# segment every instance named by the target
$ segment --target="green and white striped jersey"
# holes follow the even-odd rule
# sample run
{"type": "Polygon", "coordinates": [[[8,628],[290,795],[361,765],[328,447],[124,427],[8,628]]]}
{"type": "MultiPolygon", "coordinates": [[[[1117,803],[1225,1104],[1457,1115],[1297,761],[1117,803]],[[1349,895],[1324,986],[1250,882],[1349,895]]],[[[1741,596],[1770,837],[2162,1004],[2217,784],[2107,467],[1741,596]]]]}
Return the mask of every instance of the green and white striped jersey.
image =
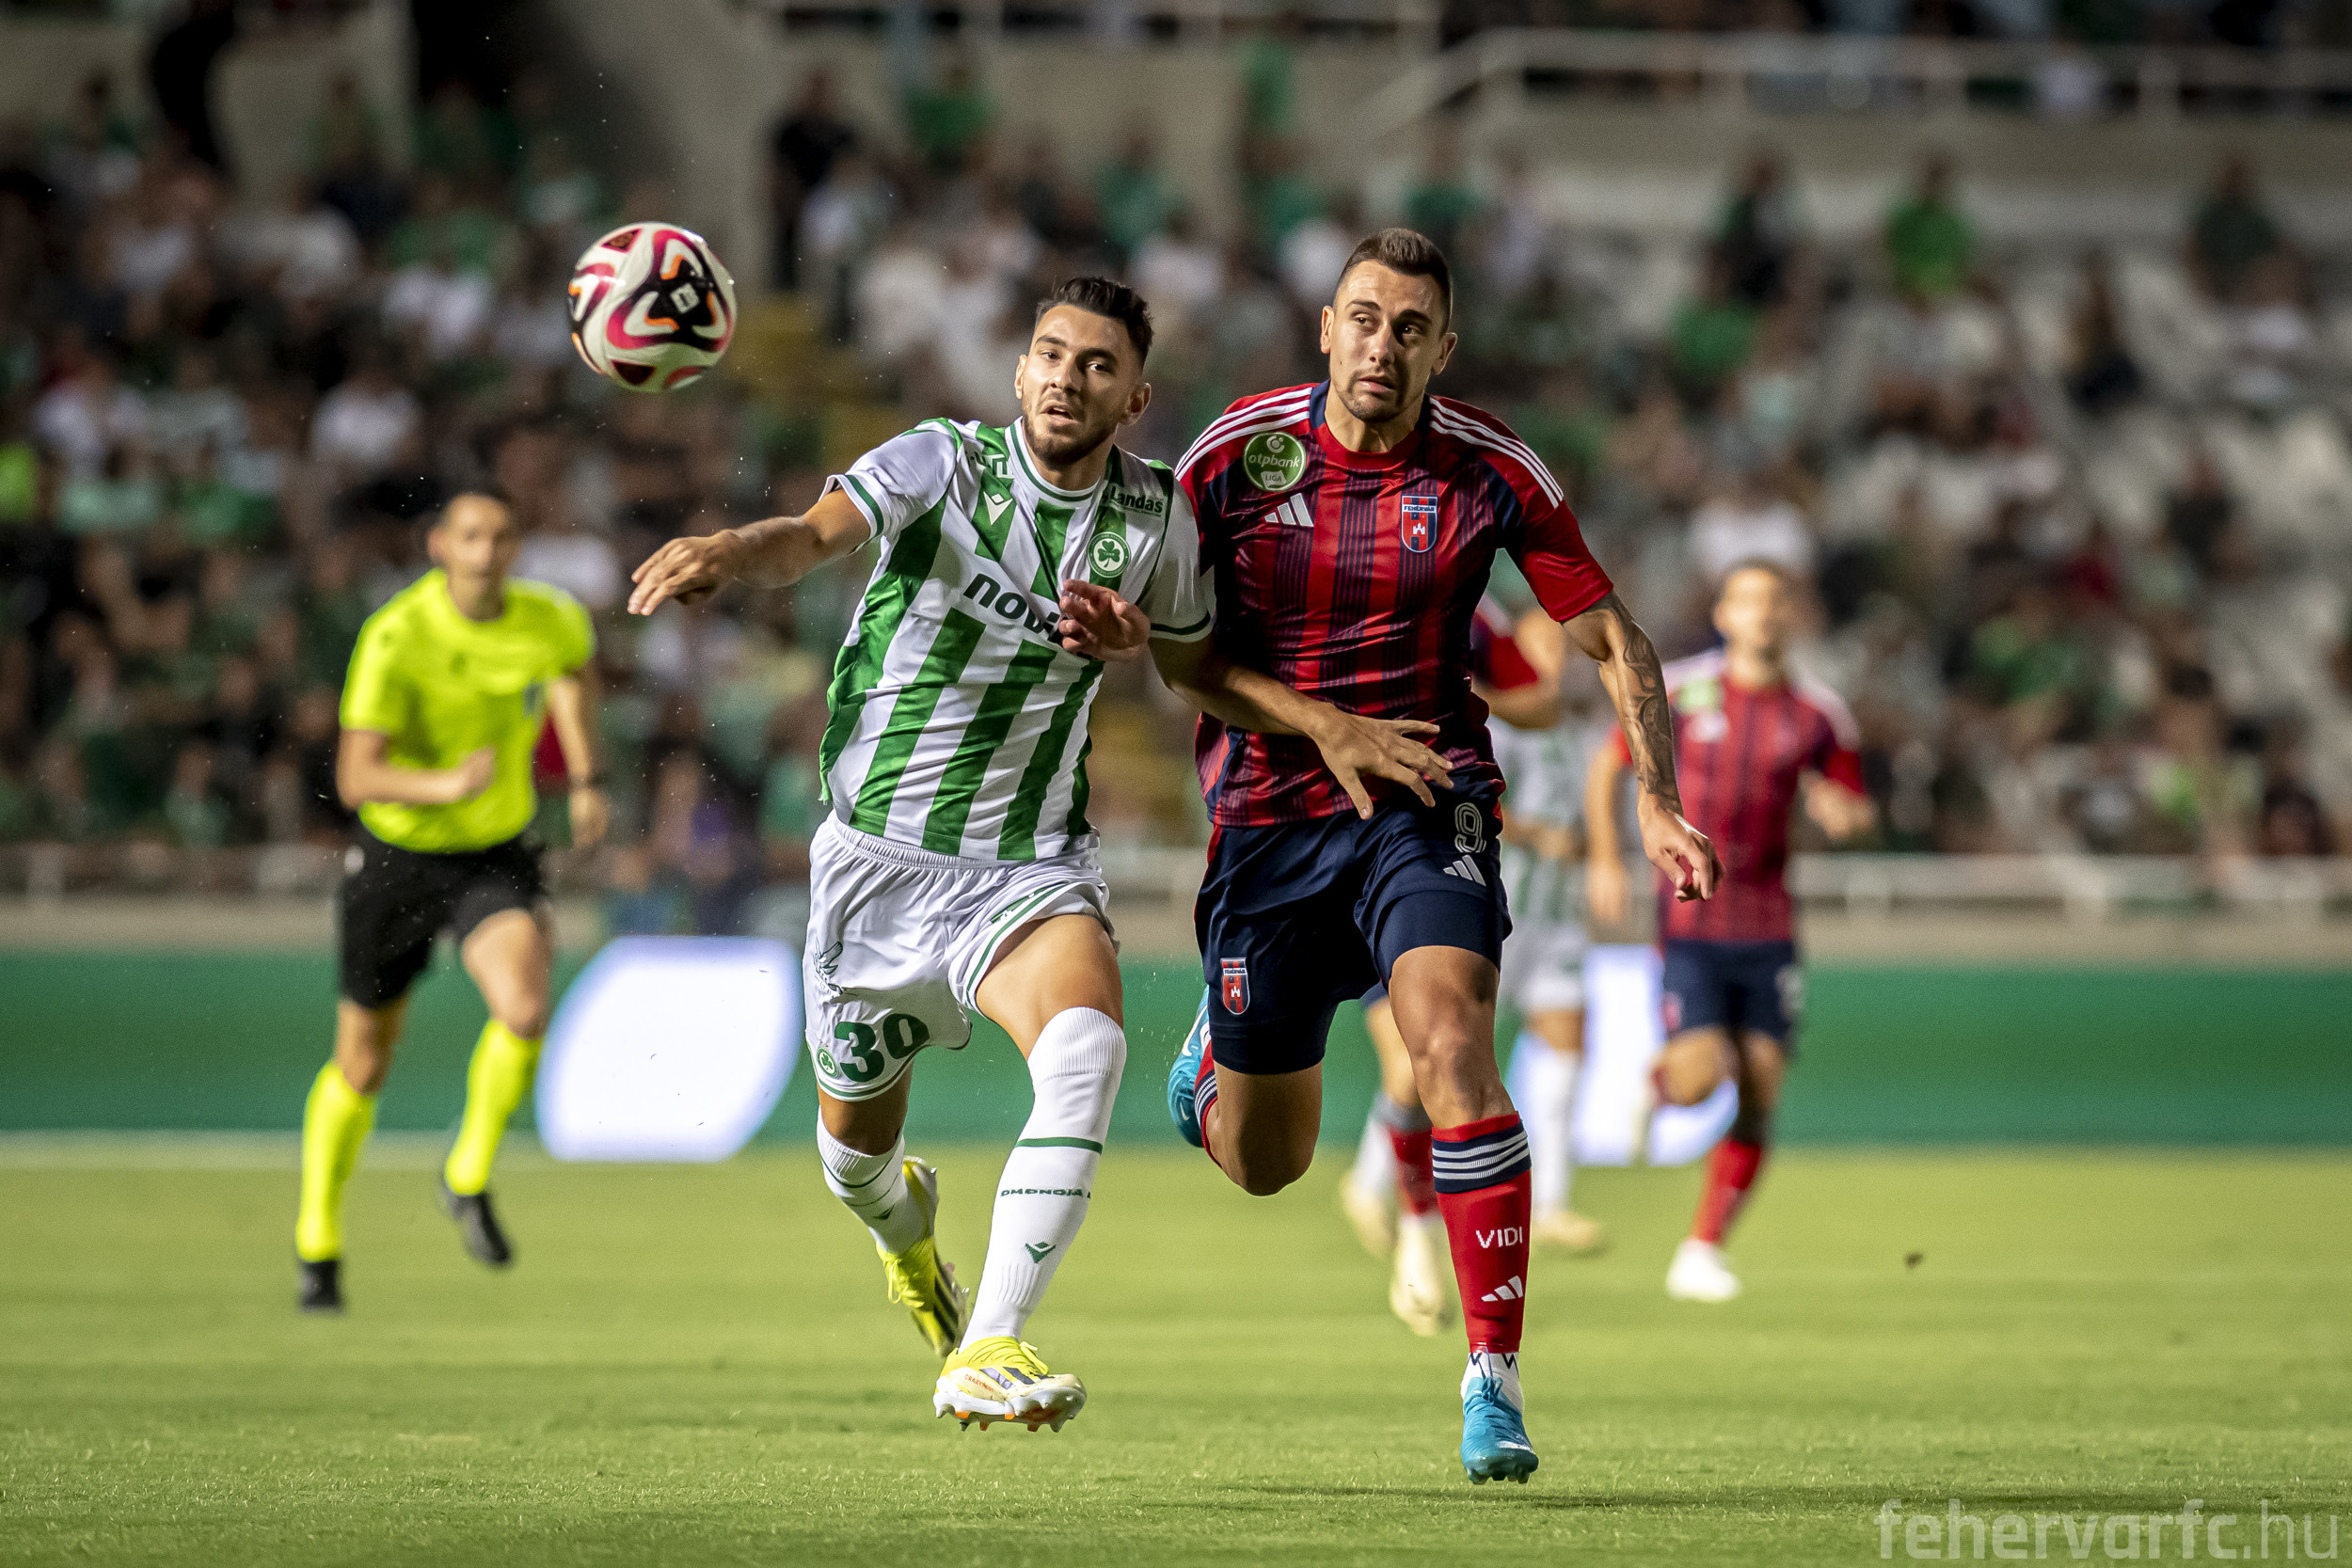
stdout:
{"type": "Polygon", "coordinates": [[[820,760],[830,811],[848,827],[937,853],[978,860],[1027,861],[1070,851],[1092,842],[1086,817],[1089,710],[1103,665],[1064,650],[1051,638],[1062,579],[1089,580],[1113,589],[1151,615],[1154,636],[1191,641],[1207,636],[1214,614],[1214,578],[1200,572],[1195,519],[1168,467],[1113,450],[1101,483],[1078,494],[1049,485],[1039,473],[1019,426],[994,427],[931,420],[871,451],[826,486],[847,494],[872,525],[883,549],[834,668],[820,760]]]}
{"type": "MultiPolygon", "coordinates": [[[[1589,721],[1568,716],[1549,728],[1529,731],[1498,721],[1490,724],[1490,739],[1505,782],[1503,807],[1507,820],[1573,829],[1584,821],[1583,787],[1593,753],[1615,735],[1614,721],[1589,721]]],[[[1582,920],[1582,863],[1544,860],[1519,845],[1505,844],[1502,867],[1513,919],[1556,924],[1582,920]]]]}

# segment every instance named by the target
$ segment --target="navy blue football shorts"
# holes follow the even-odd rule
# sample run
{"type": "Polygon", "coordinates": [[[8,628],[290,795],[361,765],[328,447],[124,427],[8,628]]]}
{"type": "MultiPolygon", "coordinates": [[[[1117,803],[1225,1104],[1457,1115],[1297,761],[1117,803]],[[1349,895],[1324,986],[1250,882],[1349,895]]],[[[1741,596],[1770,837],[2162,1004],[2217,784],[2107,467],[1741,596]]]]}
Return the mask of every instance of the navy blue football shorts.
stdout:
{"type": "Polygon", "coordinates": [[[1769,1037],[1792,1054],[1804,1003],[1804,980],[1795,944],[1792,941],[1737,942],[1670,940],[1664,942],[1661,988],[1665,1032],[1669,1038],[1687,1030],[1709,1027],[1769,1037]]]}
{"type": "Polygon", "coordinates": [[[1301,1070],[1320,1063],[1336,1006],[1387,982],[1397,957],[1418,946],[1447,946],[1473,951],[1497,963],[1511,925],[1497,861],[1499,819],[1491,798],[1440,792],[1434,806],[1382,804],[1369,822],[1349,814],[1295,823],[1216,830],[1196,911],[1196,933],[1202,958],[1214,1059],[1228,1069],[1259,1075],[1301,1070]]]}

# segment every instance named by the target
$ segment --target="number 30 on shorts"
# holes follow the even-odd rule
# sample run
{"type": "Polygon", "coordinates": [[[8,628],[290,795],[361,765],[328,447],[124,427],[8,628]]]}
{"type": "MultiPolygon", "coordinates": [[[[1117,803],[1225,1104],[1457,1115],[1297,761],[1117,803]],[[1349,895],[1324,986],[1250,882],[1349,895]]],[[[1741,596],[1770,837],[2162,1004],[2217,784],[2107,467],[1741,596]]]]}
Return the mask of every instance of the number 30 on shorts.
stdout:
{"type": "Polygon", "coordinates": [[[885,1016],[878,1025],[849,1020],[835,1022],[834,1049],[818,1052],[819,1068],[856,1084],[869,1084],[882,1074],[888,1063],[907,1059],[929,1043],[930,1032],[926,1023],[913,1015],[895,1013],[885,1016]]]}

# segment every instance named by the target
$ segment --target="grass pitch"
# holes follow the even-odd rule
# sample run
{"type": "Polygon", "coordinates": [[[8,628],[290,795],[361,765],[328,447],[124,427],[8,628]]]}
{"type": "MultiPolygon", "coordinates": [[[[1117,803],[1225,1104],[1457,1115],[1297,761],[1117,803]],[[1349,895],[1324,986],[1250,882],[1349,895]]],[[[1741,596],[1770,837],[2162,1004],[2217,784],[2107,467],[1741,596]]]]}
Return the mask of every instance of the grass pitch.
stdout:
{"type": "MultiPolygon", "coordinates": [[[[517,1161],[500,1181],[522,1261],[501,1277],[464,1259],[421,1168],[366,1170],[355,1182],[347,1319],[305,1321],[291,1310],[291,1169],[0,1168],[0,1561],[166,1564],[1333,1563],[1858,1563],[1880,1560],[1880,1505],[1994,1513],[2352,1513],[2352,1162],[2340,1157],[1788,1154],[1774,1162],[1735,1250],[1750,1294],[1723,1308],[1668,1304],[1660,1280],[1697,1185],[1695,1172],[1591,1172],[1581,1203],[1613,1226],[1617,1247],[1597,1261],[1536,1261],[1525,1370],[1542,1469],[1530,1486],[1469,1487],[1456,1462],[1458,1339],[1413,1340],[1384,1311],[1382,1268],[1359,1254],[1332,1205],[1338,1150],[1283,1198],[1247,1200],[1193,1154],[1115,1151],[1103,1169],[1092,1220],[1030,1336],[1090,1386],[1092,1403],[1064,1433],[958,1431],[928,1414],[932,1363],[882,1289],[867,1242],[819,1186],[812,1152],[784,1148],[711,1169],[572,1168],[517,1161]]],[[[997,1153],[945,1152],[947,1252],[977,1271],[997,1153]]]]}

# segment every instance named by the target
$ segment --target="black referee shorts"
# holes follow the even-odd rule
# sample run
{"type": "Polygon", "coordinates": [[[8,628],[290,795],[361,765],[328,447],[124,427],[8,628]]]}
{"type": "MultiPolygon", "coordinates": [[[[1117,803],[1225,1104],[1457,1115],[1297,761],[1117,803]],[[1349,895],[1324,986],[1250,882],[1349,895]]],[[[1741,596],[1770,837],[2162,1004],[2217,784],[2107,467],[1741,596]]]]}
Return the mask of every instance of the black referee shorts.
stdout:
{"type": "Polygon", "coordinates": [[[380,1008],[405,995],[429,963],[435,940],[445,929],[459,942],[489,916],[511,909],[533,910],[546,898],[538,847],[520,837],[479,850],[441,853],[414,851],[384,843],[362,831],[349,856],[338,895],[342,995],[364,1008],[380,1008]]]}

